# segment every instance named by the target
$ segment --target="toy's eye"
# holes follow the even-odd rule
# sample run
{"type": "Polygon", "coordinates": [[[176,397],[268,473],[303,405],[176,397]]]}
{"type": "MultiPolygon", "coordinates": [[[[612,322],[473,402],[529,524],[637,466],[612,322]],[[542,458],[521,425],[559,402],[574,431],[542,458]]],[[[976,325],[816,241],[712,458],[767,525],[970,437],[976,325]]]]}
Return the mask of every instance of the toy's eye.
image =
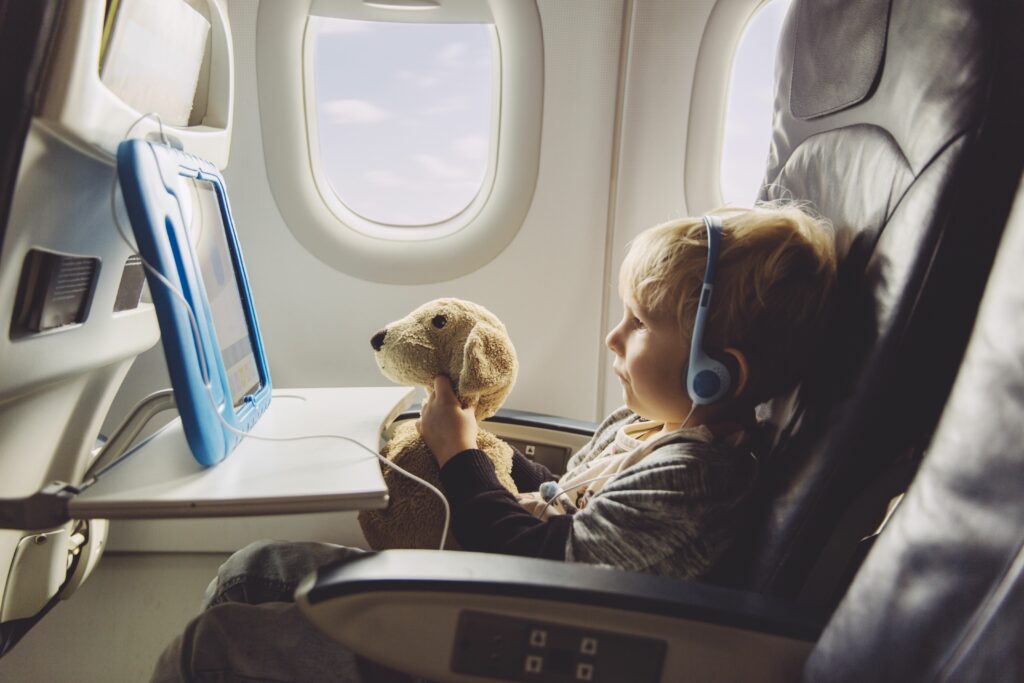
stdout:
{"type": "Polygon", "coordinates": [[[440,329],[444,327],[447,323],[447,318],[443,315],[437,315],[432,319],[432,323],[436,328],[440,329]]]}

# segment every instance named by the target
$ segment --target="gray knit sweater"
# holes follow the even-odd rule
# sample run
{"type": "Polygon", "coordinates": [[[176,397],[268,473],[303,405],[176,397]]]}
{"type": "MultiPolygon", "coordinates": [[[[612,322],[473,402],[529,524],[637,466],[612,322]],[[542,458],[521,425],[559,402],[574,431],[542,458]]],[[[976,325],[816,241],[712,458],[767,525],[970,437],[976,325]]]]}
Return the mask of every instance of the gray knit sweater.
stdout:
{"type": "MultiPolygon", "coordinates": [[[[756,474],[756,460],[743,441],[738,447],[680,439],[661,445],[639,462],[608,481],[586,507],[572,516],[572,525],[566,549],[566,559],[661,575],[689,578],[706,573],[732,541],[736,531],[738,506],[751,488],[756,474]]],[[[622,426],[639,419],[634,413],[623,407],[611,415],[599,426],[593,439],[569,461],[569,471],[601,455],[622,426]]]]}
{"type": "MultiPolygon", "coordinates": [[[[730,446],[715,442],[681,439],[661,444],[639,461],[607,481],[582,509],[571,515],[558,515],[542,521],[528,512],[498,481],[488,457],[480,450],[467,450],[450,459],[442,470],[442,481],[453,512],[452,531],[464,549],[583,562],[680,578],[698,577],[706,573],[729,545],[737,530],[739,506],[754,483],[757,463],[746,445],[730,446]]],[[[569,461],[569,472],[601,456],[622,426],[640,418],[623,407],[600,424],[593,439],[569,461]]],[[[541,482],[557,480],[556,475],[518,455],[513,465],[513,477],[521,492],[536,491],[541,482]]]]}

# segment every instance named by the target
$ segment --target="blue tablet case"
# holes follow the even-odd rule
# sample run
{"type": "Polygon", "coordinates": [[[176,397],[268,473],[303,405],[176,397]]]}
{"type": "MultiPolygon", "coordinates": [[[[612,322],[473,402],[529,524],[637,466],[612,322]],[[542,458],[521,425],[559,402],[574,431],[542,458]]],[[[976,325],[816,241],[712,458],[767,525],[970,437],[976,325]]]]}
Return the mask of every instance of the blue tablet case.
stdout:
{"type": "Polygon", "coordinates": [[[118,177],[140,255],[175,287],[193,309],[197,327],[194,331],[183,301],[147,270],[146,274],[159,323],[167,364],[187,441],[197,462],[212,466],[227,456],[242,437],[224,426],[217,413],[230,425],[243,432],[250,430],[271,401],[271,382],[242,255],[235,232],[223,179],[213,164],[170,147],[141,140],[126,140],[120,144],[117,155],[118,177]],[[199,348],[205,358],[210,385],[207,389],[199,348]]]}

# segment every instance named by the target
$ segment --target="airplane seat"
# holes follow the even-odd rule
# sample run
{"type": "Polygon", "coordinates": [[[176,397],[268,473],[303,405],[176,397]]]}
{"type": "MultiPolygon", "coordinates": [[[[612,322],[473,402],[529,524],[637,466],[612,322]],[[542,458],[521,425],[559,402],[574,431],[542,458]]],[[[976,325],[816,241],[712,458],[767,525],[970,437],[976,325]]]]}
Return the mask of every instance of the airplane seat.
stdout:
{"type": "Polygon", "coordinates": [[[820,611],[767,596],[703,584],[529,558],[429,551],[384,551],[323,566],[300,587],[297,598],[307,617],[327,634],[359,653],[398,669],[435,680],[514,680],[525,656],[586,666],[594,681],[624,660],[629,672],[599,680],[829,681],[1021,681],[1024,663],[1018,652],[1024,627],[1024,472],[1024,292],[1019,285],[1019,265],[1024,256],[1024,184],[1018,162],[1016,199],[970,335],[970,344],[922,463],[903,501],[871,549],[838,608],[823,627],[820,611]],[[576,645],[588,641],[598,654],[598,644],[617,656],[606,659],[578,655],[576,645]],[[436,626],[425,633],[419,625],[427,622],[436,626]]]}
{"type": "Polygon", "coordinates": [[[864,549],[857,545],[883,518],[888,500],[906,489],[952,385],[1011,202],[1020,165],[1019,49],[1013,46],[1005,4],[974,0],[851,0],[817,2],[796,0],[790,8],[778,51],[773,136],[761,199],[805,201],[834,224],[841,258],[836,311],[808,380],[789,396],[767,405],[766,417],[777,430],[772,450],[761,462],[762,485],[752,505],[746,529],[711,581],[832,608],[864,549]]]}
{"type": "Polygon", "coordinates": [[[1024,256],[1024,187],[1023,183],[982,303],[967,352],[929,451],[904,499],[861,568],[818,643],[805,668],[804,680],[853,681],[923,680],[934,681],[1024,681],[1024,661],[1019,651],[1024,628],[1024,490],[1024,317],[1024,292],[1020,285],[1019,265],[1024,256]]]}
{"type": "MultiPolygon", "coordinates": [[[[49,0],[29,3],[0,3],[0,298],[0,462],[0,498],[17,500],[31,497],[52,482],[80,483],[96,451],[98,432],[120,384],[136,356],[160,340],[152,306],[138,304],[142,267],[131,268],[129,252],[111,228],[110,198],[113,168],[74,150],[41,127],[35,117],[40,100],[44,98],[52,53],[58,48],[60,25],[66,20],[65,3],[49,0]],[[137,283],[134,306],[120,305],[132,281],[137,283]]],[[[106,522],[99,520],[27,528],[4,512],[0,517],[0,656],[7,652],[32,625],[62,597],[68,596],[94,567],[105,541],[106,522]]]]}

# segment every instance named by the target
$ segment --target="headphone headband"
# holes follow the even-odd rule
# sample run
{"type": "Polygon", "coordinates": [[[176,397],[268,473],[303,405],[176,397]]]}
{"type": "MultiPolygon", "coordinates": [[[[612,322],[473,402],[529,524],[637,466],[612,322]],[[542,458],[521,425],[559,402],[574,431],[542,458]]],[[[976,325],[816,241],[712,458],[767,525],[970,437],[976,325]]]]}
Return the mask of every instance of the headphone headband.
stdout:
{"type": "Polygon", "coordinates": [[[691,339],[691,347],[686,382],[688,395],[696,405],[708,405],[727,395],[731,387],[732,379],[725,365],[707,355],[703,347],[703,339],[711,303],[723,228],[722,219],[716,216],[706,215],[702,218],[708,235],[708,252],[706,268],[691,339]]]}
{"type": "Polygon", "coordinates": [[[720,217],[707,215],[702,218],[706,228],[708,239],[708,258],[705,271],[704,282],[705,285],[712,286],[717,270],[717,261],[722,237],[723,227],[720,217]]]}

